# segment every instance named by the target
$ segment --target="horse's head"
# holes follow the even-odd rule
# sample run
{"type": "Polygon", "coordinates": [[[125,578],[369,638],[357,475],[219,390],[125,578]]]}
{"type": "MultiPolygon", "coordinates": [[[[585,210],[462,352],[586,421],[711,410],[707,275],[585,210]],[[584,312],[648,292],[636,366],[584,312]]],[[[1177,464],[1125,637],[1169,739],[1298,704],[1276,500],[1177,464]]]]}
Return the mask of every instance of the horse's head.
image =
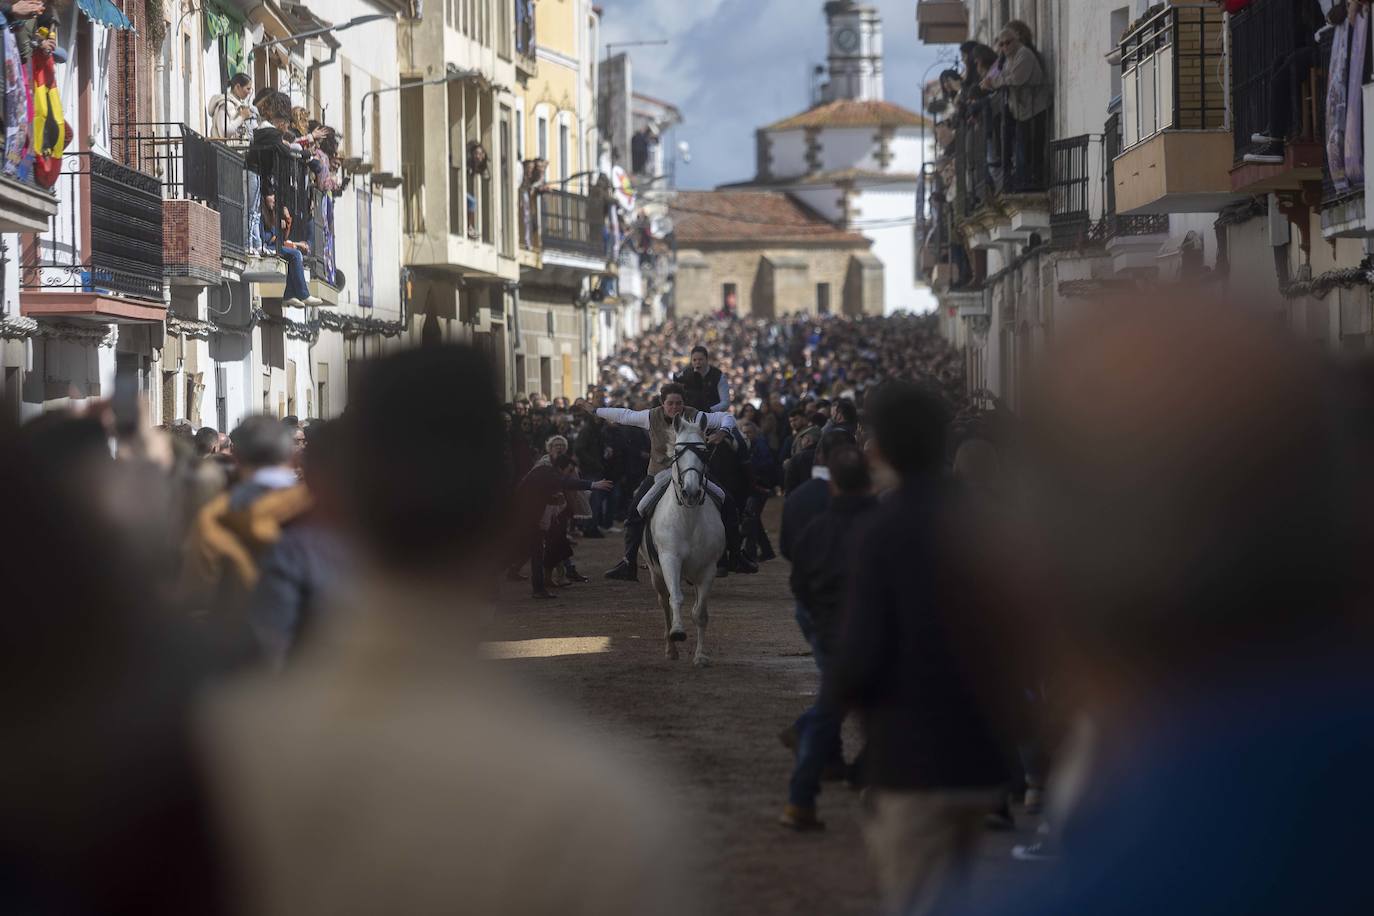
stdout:
{"type": "Polygon", "coordinates": [[[681,416],[674,418],[673,425],[675,440],[673,448],[673,475],[675,491],[679,502],[684,505],[692,506],[704,504],[706,494],[705,482],[706,478],[707,450],[705,436],[708,421],[706,414],[699,414],[697,423],[688,422],[681,416]]]}

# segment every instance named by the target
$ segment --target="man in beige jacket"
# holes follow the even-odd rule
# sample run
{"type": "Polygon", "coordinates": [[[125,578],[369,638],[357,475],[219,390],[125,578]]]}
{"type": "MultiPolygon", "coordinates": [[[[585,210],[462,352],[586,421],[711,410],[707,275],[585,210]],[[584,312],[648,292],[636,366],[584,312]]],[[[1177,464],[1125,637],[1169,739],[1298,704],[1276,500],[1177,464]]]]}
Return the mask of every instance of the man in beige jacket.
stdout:
{"type": "Polygon", "coordinates": [[[340,488],[341,509],[365,562],[315,639],[283,675],[242,681],[208,699],[200,729],[229,851],[240,875],[241,911],[259,916],[347,916],[351,914],[688,914],[696,911],[681,885],[686,832],[637,766],[634,773],[571,714],[525,698],[477,656],[478,633],[490,597],[486,590],[508,509],[503,498],[498,402],[486,358],[466,347],[413,349],[370,365],[342,432],[351,485],[340,488]],[[425,391],[469,392],[465,400],[415,397],[425,391]]]}

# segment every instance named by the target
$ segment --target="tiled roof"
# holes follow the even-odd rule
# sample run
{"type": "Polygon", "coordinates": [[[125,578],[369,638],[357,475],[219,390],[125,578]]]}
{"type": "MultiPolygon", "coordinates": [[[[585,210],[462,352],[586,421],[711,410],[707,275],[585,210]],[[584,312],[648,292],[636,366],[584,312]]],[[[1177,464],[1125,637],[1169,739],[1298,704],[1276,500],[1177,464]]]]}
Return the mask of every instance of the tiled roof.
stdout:
{"type": "Polygon", "coordinates": [[[720,190],[716,191],[679,191],[670,206],[678,244],[682,246],[714,242],[817,242],[841,245],[865,245],[868,241],[861,235],[840,229],[794,199],[780,192],[752,190],[720,190]]]}
{"type": "Polygon", "coordinates": [[[917,127],[932,123],[920,115],[893,103],[882,101],[837,100],[814,108],[770,125],[763,129],[772,131],[813,127],[917,127]]]}

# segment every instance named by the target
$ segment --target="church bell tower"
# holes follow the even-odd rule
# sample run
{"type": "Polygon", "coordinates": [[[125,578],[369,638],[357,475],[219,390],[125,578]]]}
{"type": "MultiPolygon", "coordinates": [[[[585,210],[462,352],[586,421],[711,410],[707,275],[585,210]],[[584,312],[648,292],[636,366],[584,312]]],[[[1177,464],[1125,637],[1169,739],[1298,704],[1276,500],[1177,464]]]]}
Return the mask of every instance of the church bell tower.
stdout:
{"type": "Polygon", "coordinates": [[[827,20],[829,81],[824,89],[823,100],[829,102],[840,100],[881,101],[883,97],[882,33],[880,15],[875,7],[850,0],[832,0],[825,4],[824,10],[827,20]]]}

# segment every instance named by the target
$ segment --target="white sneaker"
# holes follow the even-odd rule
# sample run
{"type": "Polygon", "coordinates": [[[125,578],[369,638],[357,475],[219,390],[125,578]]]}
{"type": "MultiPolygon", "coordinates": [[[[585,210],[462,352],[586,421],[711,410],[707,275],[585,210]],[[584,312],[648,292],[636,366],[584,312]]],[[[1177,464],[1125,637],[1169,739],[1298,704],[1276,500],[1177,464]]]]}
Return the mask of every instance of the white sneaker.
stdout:
{"type": "Polygon", "coordinates": [[[301,300],[293,297],[294,298],[286,298],[282,300],[282,304],[284,307],[297,308],[301,308],[305,307],[305,303],[301,300]]]}
{"type": "Polygon", "coordinates": [[[1283,138],[1275,137],[1269,135],[1262,132],[1257,132],[1251,135],[1251,142],[1257,144],[1262,144],[1279,143],[1283,142],[1283,138]]]}
{"type": "Polygon", "coordinates": [[[1284,147],[1278,143],[1270,143],[1262,146],[1256,150],[1243,156],[1243,162],[1257,164],[1281,164],[1285,162],[1284,147]]]}
{"type": "Polygon", "coordinates": [[[320,297],[310,296],[304,300],[304,305],[312,308],[321,306],[325,303],[320,297]]]}

